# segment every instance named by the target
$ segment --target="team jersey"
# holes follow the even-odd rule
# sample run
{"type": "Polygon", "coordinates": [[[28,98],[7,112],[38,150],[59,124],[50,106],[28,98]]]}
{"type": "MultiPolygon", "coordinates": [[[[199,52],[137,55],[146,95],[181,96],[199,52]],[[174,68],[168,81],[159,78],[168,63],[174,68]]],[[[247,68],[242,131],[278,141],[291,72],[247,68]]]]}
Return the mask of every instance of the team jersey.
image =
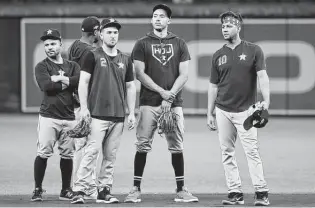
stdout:
{"type": "Polygon", "coordinates": [[[212,66],[210,72],[210,82],[218,85],[218,92],[216,100],[216,106],[221,109],[230,112],[241,112],[246,110],[256,101],[257,85],[257,72],[261,70],[266,70],[266,65],[263,52],[259,46],[249,42],[241,40],[243,41],[233,49],[230,48],[225,45],[214,54],[212,60],[212,66]]]}
{"type": "Polygon", "coordinates": [[[80,65],[81,68],[83,64],[83,57],[90,51],[94,49],[94,47],[90,45],[79,40],[75,40],[69,48],[68,51],[68,59],[72,61],[74,61],[80,65]]]}
{"type": "Polygon", "coordinates": [[[59,119],[68,120],[75,120],[74,111],[74,104],[73,93],[78,85],[80,72],[80,68],[78,64],[74,62],[63,59],[63,64],[56,64],[47,58],[37,64],[35,68],[35,74],[36,80],[40,89],[44,92],[44,97],[40,109],[40,115],[44,117],[59,119]],[[69,84],[68,88],[62,90],[62,85],[60,81],[56,83],[51,81],[51,75],[61,75],[69,77],[69,84]]]}
{"type": "MultiPolygon", "coordinates": [[[[168,31],[168,35],[164,38],[160,38],[151,32],[144,37],[138,40],[135,45],[132,52],[132,59],[144,62],[145,66],[145,73],[158,85],[162,88],[166,90],[171,90],[175,81],[179,75],[179,67],[180,63],[185,61],[190,60],[190,55],[186,44],[184,40],[178,37],[174,34],[168,31]]],[[[163,99],[160,94],[147,88],[143,85],[141,85],[140,96],[140,105],[158,106],[161,105],[163,99]]],[[[182,106],[183,101],[182,96],[182,89],[177,95],[171,107],[182,106]]]]}
{"type": "Polygon", "coordinates": [[[101,47],[87,53],[84,59],[82,70],[91,74],[89,85],[88,102],[88,107],[92,117],[103,120],[106,120],[118,122],[123,122],[125,117],[126,93],[126,82],[134,81],[133,68],[131,58],[127,55],[119,51],[117,55],[113,57],[106,54],[101,47]]]}

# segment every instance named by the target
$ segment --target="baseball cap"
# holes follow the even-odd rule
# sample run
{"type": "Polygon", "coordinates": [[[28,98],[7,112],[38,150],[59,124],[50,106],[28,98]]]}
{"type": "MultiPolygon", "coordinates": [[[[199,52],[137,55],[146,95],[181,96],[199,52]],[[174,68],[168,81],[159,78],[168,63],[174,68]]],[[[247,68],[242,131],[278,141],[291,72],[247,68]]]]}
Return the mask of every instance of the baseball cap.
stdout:
{"type": "Polygon", "coordinates": [[[59,31],[56,29],[48,29],[44,31],[42,36],[39,38],[43,41],[47,40],[48,39],[61,40],[61,36],[59,31]]]}
{"type": "Polygon", "coordinates": [[[97,17],[93,16],[88,16],[90,17],[86,17],[82,22],[81,27],[82,32],[94,32],[94,31],[99,29],[100,27],[100,23],[97,17]]]}
{"type": "Polygon", "coordinates": [[[154,6],[153,10],[153,14],[157,9],[162,9],[166,11],[168,18],[171,18],[172,12],[173,11],[169,8],[171,7],[169,7],[165,4],[159,4],[155,6],[154,6]]]}
{"type": "Polygon", "coordinates": [[[268,110],[265,109],[259,110],[260,109],[256,110],[250,116],[246,118],[243,124],[244,129],[247,130],[248,130],[253,127],[260,128],[264,127],[268,123],[269,115],[268,110]]]}
{"type": "Polygon", "coordinates": [[[108,27],[115,27],[119,30],[120,30],[122,26],[121,25],[116,19],[109,17],[111,18],[106,18],[102,20],[101,25],[101,30],[108,27]]]}

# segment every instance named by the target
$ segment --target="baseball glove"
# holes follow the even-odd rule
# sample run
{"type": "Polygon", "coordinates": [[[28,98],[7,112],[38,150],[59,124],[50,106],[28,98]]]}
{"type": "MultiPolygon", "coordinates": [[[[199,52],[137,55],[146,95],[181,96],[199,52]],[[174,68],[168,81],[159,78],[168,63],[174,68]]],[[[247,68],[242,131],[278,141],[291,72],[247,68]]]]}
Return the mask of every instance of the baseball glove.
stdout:
{"type": "Polygon", "coordinates": [[[179,117],[176,113],[172,111],[167,111],[169,112],[162,112],[162,113],[159,118],[157,123],[158,125],[158,132],[160,135],[163,134],[172,133],[177,131],[177,125],[179,117]]]}
{"type": "Polygon", "coordinates": [[[86,137],[90,134],[91,130],[90,123],[91,125],[91,119],[90,117],[86,117],[84,118],[80,118],[80,119],[77,125],[72,129],[66,132],[66,135],[72,138],[81,138],[86,137]]]}
{"type": "Polygon", "coordinates": [[[248,109],[248,113],[249,115],[245,120],[243,124],[244,129],[248,131],[251,127],[261,128],[265,127],[268,122],[269,119],[269,115],[268,110],[264,109],[259,101],[258,103],[257,103],[253,105],[248,109]]]}

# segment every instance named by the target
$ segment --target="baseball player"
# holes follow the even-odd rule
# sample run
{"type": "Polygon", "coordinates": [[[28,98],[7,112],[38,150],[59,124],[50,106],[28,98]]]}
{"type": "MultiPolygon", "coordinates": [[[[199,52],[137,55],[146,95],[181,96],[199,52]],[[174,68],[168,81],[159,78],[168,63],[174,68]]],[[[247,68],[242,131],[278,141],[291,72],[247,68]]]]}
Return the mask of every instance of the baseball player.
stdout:
{"type": "Polygon", "coordinates": [[[75,204],[80,203],[84,203],[84,198],[85,192],[88,188],[96,163],[96,159],[99,151],[103,152],[102,164],[98,176],[98,190],[97,203],[117,203],[118,199],[111,194],[112,185],[113,183],[114,165],[121,138],[123,132],[125,116],[125,105],[129,108],[128,125],[129,130],[135,127],[135,117],[134,112],[136,96],[136,89],[133,74],[133,67],[131,58],[117,49],[116,46],[121,28],[121,24],[116,20],[112,18],[106,18],[101,22],[100,37],[103,42],[103,46],[87,53],[84,59],[80,77],[79,87],[78,89],[81,107],[80,113],[81,117],[92,117],[91,128],[91,133],[87,139],[86,151],[83,157],[77,172],[78,179],[76,180],[73,188],[76,193],[71,203],[75,204]]]}
{"type": "Polygon", "coordinates": [[[31,201],[42,201],[42,183],[45,173],[48,158],[53,155],[53,149],[57,141],[60,154],[60,165],[62,180],[62,189],[59,198],[61,200],[70,200],[73,195],[71,188],[71,179],[73,164],[74,144],[73,140],[65,135],[65,131],[72,129],[76,124],[74,112],[74,105],[73,92],[78,86],[80,72],[80,68],[77,63],[63,59],[60,52],[62,47],[61,36],[58,30],[52,29],[47,29],[40,38],[44,44],[44,48],[47,58],[38,63],[35,68],[35,72],[36,80],[41,91],[43,91],[44,97],[40,109],[38,127],[37,156],[35,160],[34,167],[35,189],[31,201]]]}
{"type": "Polygon", "coordinates": [[[132,52],[132,56],[137,76],[141,83],[139,120],[137,128],[137,133],[136,152],[134,162],[134,178],[133,187],[124,202],[141,202],[141,189],[140,187],[146,161],[147,153],[151,151],[154,134],[157,128],[157,121],[162,112],[173,111],[180,117],[177,122],[178,130],[179,131],[165,134],[168,144],[168,148],[171,153],[173,167],[175,172],[175,177],[177,186],[175,202],[197,202],[199,199],[191,194],[184,185],[184,169],[183,146],[184,122],[182,107],[183,100],[182,97],[182,89],[188,78],[188,68],[190,55],[185,41],[174,34],[168,31],[172,11],[166,4],[159,4],[154,7],[151,22],[153,27],[153,31],[137,41],[132,52]]]}
{"type": "Polygon", "coordinates": [[[210,80],[208,92],[208,103],[207,124],[210,130],[216,130],[218,127],[218,133],[222,154],[222,160],[224,168],[228,190],[228,199],[221,201],[225,205],[231,205],[244,204],[241,181],[235,155],[235,144],[237,136],[239,137],[245,152],[247,158],[250,174],[255,190],[255,205],[269,205],[267,184],[264,177],[262,162],[258,151],[257,128],[252,128],[245,131],[243,124],[248,115],[248,108],[255,103],[257,90],[256,84],[257,76],[259,82],[264,101],[261,104],[262,108],[268,110],[270,102],[269,79],[266,70],[266,65],[263,52],[259,46],[241,39],[239,35],[242,25],[242,19],[241,15],[229,11],[224,13],[220,16],[222,25],[222,33],[226,43],[223,47],[214,53],[212,60],[212,65],[210,73],[210,80]],[[214,115],[214,109],[216,116],[214,115]]]}
{"type": "MultiPolygon", "coordinates": [[[[77,62],[82,69],[83,61],[83,57],[90,51],[101,44],[101,42],[99,39],[99,35],[100,23],[97,17],[91,16],[86,18],[82,21],[81,28],[81,33],[82,35],[80,39],[74,41],[68,50],[68,59],[77,62]]],[[[86,143],[86,138],[81,138],[75,140],[76,151],[74,155],[73,182],[77,179],[76,175],[82,158],[85,151],[85,147],[81,148],[86,143]]],[[[93,175],[93,179],[90,183],[90,188],[92,189],[86,191],[85,199],[96,199],[97,195],[97,191],[95,179],[96,179],[95,172],[94,170],[93,175]]],[[[75,109],[77,119],[79,119],[79,102],[75,109]]],[[[76,94],[77,97],[77,91],[76,94]]]]}

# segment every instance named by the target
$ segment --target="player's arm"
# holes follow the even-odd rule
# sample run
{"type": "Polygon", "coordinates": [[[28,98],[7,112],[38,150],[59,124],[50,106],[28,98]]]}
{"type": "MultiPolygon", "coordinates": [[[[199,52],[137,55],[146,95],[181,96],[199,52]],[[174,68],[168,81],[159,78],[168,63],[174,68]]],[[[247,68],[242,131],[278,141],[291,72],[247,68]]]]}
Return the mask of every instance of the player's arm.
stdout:
{"type": "Polygon", "coordinates": [[[213,115],[214,113],[215,103],[216,97],[217,99],[218,88],[217,84],[212,84],[214,83],[209,82],[208,91],[208,104],[207,115],[213,115]]]}
{"type": "Polygon", "coordinates": [[[189,60],[186,61],[182,62],[181,62],[179,66],[179,75],[175,81],[171,90],[169,90],[175,94],[176,94],[183,88],[188,79],[188,72],[189,64],[189,60]]]}
{"type": "Polygon", "coordinates": [[[160,93],[165,90],[155,83],[145,72],[145,66],[144,62],[136,60],[134,60],[134,63],[136,75],[138,80],[147,88],[158,93],[160,93]]]}
{"type": "Polygon", "coordinates": [[[130,114],[134,114],[135,109],[136,97],[136,86],[134,81],[133,66],[131,59],[132,58],[129,58],[127,67],[125,79],[126,83],[127,95],[127,102],[129,113],[130,114]]]}
{"type": "Polygon", "coordinates": [[[72,74],[73,75],[68,77],[64,76],[63,75],[61,82],[74,89],[78,87],[80,75],[80,67],[77,63],[73,62],[72,68],[73,67],[72,74]]]}
{"type": "Polygon", "coordinates": [[[66,86],[59,82],[53,82],[45,64],[41,63],[40,63],[36,65],[35,70],[35,74],[36,80],[41,91],[50,92],[56,92],[61,91],[66,88],[66,86]]]}
{"type": "Polygon", "coordinates": [[[207,116],[207,124],[209,129],[212,130],[216,130],[217,126],[216,125],[214,113],[215,106],[215,102],[217,97],[218,92],[219,74],[216,63],[216,57],[214,53],[212,60],[212,62],[210,72],[210,80],[208,88],[208,97],[207,116]]]}
{"type": "Polygon", "coordinates": [[[270,102],[270,93],[269,78],[266,69],[266,65],[263,52],[261,48],[258,46],[256,46],[255,61],[255,67],[257,74],[259,85],[264,101],[265,102],[264,106],[267,110],[269,108],[270,102]]]}
{"type": "Polygon", "coordinates": [[[85,115],[89,113],[88,110],[87,100],[88,98],[88,88],[91,76],[94,70],[95,64],[94,54],[92,52],[88,52],[84,58],[84,59],[82,67],[80,74],[79,84],[78,88],[78,92],[81,108],[81,112],[84,112],[80,115],[85,115]]]}

